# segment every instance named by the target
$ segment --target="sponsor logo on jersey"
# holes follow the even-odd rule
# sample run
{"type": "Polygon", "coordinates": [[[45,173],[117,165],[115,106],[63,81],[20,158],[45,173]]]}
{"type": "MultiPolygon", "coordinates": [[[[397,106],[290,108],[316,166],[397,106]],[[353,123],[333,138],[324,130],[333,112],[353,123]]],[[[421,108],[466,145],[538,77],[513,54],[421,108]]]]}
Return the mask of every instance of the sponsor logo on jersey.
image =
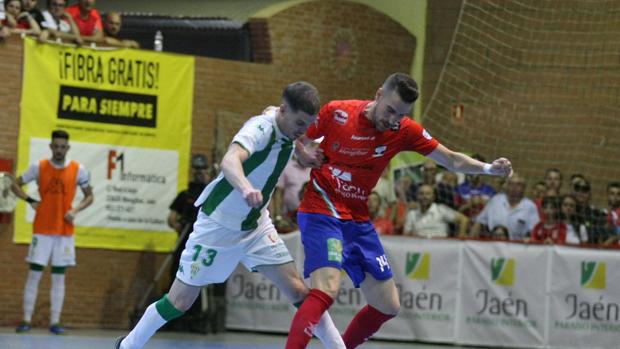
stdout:
{"type": "Polygon", "coordinates": [[[422,134],[424,138],[425,138],[429,140],[433,139],[432,138],[432,137],[429,132],[425,129],[424,129],[422,134]]]}
{"type": "Polygon", "coordinates": [[[333,177],[339,179],[349,182],[352,180],[352,176],[350,172],[346,172],[334,167],[332,167],[330,165],[329,169],[333,177]]]}
{"type": "Polygon", "coordinates": [[[371,140],[375,140],[376,137],[374,136],[364,136],[352,135],[351,138],[351,140],[362,141],[371,140]]]}
{"type": "Polygon", "coordinates": [[[387,148],[387,146],[383,145],[379,146],[377,146],[374,151],[373,157],[379,157],[383,156],[387,148]]]}
{"type": "Polygon", "coordinates": [[[343,147],[338,150],[338,152],[345,155],[354,156],[362,156],[367,155],[369,151],[368,149],[360,148],[353,148],[343,147]]]}
{"type": "Polygon", "coordinates": [[[338,109],[334,111],[334,120],[338,123],[342,125],[343,125],[347,122],[348,118],[348,113],[345,112],[345,111],[338,109]]]}
{"type": "Polygon", "coordinates": [[[348,199],[354,199],[366,201],[368,197],[366,190],[354,184],[352,180],[352,176],[351,172],[344,171],[340,169],[330,166],[329,169],[333,178],[335,179],[336,183],[334,190],[335,192],[348,199]]]}

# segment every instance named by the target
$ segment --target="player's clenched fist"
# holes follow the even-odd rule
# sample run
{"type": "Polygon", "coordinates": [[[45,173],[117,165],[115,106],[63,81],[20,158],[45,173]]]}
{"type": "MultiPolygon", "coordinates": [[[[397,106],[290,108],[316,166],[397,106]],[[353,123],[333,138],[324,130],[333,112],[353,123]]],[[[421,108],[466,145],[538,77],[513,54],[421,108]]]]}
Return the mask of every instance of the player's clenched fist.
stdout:
{"type": "Polygon", "coordinates": [[[243,191],[243,198],[244,198],[246,202],[250,207],[257,208],[261,206],[263,202],[263,197],[261,191],[260,191],[256,189],[252,188],[243,191]]]}

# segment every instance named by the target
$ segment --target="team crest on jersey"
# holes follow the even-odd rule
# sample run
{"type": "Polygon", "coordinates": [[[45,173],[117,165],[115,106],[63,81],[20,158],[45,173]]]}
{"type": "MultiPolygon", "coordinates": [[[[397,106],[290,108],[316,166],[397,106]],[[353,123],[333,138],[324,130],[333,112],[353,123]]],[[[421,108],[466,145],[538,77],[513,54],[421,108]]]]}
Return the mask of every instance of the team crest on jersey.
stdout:
{"type": "Polygon", "coordinates": [[[342,125],[343,125],[347,122],[348,118],[348,113],[345,112],[345,111],[338,109],[334,111],[334,120],[338,123],[342,125]]]}
{"type": "Polygon", "coordinates": [[[374,152],[373,157],[379,157],[383,156],[387,148],[387,146],[383,145],[379,146],[377,146],[374,150],[374,152]]]}
{"type": "Polygon", "coordinates": [[[431,140],[432,138],[432,137],[429,132],[425,129],[424,129],[422,134],[424,138],[428,139],[426,140],[431,140]]]}

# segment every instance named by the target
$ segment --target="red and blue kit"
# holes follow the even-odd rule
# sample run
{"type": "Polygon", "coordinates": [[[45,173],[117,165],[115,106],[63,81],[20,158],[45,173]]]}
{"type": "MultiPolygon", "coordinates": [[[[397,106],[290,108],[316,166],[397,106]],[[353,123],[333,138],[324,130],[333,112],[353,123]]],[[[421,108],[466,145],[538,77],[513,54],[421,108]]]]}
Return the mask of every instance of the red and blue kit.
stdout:
{"type": "Polygon", "coordinates": [[[367,199],[390,160],[400,151],[416,151],[424,155],[431,153],[439,143],[419,124],[407,117],[403,117],[398,130],[378,132],[363,111],[371,101],[348,100],[346,101],[333,101],[322,107],[317,122],[308,129],[306,137],[314,139],[324,136],[321,147],[328,160],[321,168],[312,170],[310,183],[299,210],[301,212],[326,214],[336,218],[359,221],[369,221],[367,199]]]}
{"type": "Polygon", "coordinates": [[[298,221],[305,253],[304,276],[309,277],[314,270],[324,267],[333,267],[345,270],[357,288],[364,279],[366,273],[370,273],[376,280],[387,280],[393,275],[377,233],[369,218],[367,203],[368,197],[391,158],[401,151],[416,151],[424,155],[431,153],[440,144],[417,123],[407,117],[402,119],[397,129],[379,133],[363,112],[371,101],[350,100],[345,101],[333,101],[322,107],[317,122],[308,129],[306,136],[313,139],[324,137],[320,146],[328,159],[320,168],[311,170],[311,178],[299,208],[298,221]]]}

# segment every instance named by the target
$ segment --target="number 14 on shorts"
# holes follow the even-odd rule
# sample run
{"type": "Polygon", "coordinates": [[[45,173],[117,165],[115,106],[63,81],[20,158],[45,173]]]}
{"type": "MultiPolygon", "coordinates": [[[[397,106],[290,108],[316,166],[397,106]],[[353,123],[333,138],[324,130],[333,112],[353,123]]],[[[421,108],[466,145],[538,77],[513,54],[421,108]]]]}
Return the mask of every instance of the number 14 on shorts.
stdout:
{"type": "Polygon", "coordinates": [[[390,269],[390,267],[387,259],[385,255],[385,254],[377,257],[376,258],[382,273],[386,268],[389,269],[390,269]]]}

